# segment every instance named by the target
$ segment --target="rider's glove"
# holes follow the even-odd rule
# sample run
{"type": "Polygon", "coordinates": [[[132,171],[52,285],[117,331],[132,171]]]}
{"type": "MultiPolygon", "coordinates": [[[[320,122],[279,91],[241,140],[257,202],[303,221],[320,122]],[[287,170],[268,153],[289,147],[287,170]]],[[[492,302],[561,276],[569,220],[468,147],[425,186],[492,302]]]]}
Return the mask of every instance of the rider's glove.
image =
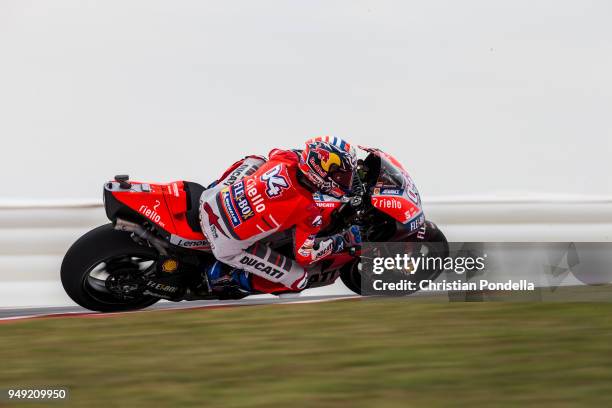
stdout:
{"type": "Polygon", "coordinates": [[[341,233],[334,235],[330,237],[333,243],[333,253],[338,253],[352,247],[360,246],[361,242],[362,242],[360,230],[357,226],[353,226],[341,233]]]}
{"type": "Polygon", "coordinates": [[[317,240],[313,250],[313,260],[319,260],[333,253],[338,253],[342,252],[348,248],[353,247],[360,246],[361,242],[362,242],[360,230],[357,226],[353,226],[341,233],[317,240]]]}
{"type": "Polygon", "coordinates": [[[352,247],[361,245],[362,240],[361,233],[359,227],[355,226],[352,226],[344,232],[343,235],[344,240],[348,247],[352,247]]]}

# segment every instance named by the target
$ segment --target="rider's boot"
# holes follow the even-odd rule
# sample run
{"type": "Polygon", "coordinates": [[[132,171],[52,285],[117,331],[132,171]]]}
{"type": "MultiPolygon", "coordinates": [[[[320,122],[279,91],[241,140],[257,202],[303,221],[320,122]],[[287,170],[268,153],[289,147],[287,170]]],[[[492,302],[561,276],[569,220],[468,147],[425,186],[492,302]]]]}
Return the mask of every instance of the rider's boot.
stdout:
{"type": "Polygon", "coordinates": [[[221,299],[239,299],[244,297],[252,292],[251,282],[249,274],[241,270],[235,269],[219,261],[215,261],[206,271],[206,277],[210,288],[213,294],[217,295],[221,299]]]}

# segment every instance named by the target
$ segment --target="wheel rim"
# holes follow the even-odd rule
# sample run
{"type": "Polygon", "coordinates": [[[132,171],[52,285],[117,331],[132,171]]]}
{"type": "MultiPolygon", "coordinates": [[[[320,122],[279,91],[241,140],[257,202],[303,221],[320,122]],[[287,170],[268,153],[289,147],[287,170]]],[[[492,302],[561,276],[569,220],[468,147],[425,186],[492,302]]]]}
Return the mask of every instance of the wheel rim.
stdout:
{"type": "Polygon", "coordinates": [[[143,300],[143,296],[134,297],[122,296],[109,290],[107,284],[108,279],[120,276],[136,276],[145,272],[154,266],[155,260],[153,256],[148,256],[140,254],[124,254],[126,255],[115,256],[103,259],[92,265],[83,276],[82,285],[85,292],[96,301],[103,304],[112,305],[121,305],[135,303],[143,300]]]}

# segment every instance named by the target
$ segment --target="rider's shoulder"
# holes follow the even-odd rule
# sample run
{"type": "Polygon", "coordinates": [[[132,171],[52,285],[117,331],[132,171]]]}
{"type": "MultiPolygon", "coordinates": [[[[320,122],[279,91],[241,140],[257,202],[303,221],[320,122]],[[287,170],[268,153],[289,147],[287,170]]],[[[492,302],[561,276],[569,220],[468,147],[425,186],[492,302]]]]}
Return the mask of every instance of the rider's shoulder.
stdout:
{"type": "Polygon", "coordinates": [[[282,162],[288,165],[297,165],[299,162],[299,151],[295,150],[288,150],[275,148],[270,151],[268,155],[269,161],[275,161],[282,162]]]}
{"type": "Polygon", "coordinates": [[[300,206],[315,202],[311,192],[301,185],[297,176],[299,160],[298,154],[291,150],[274,149],[270,152],[268,161],[258,170],[257,174],[262,183],[267,183],[270,191],[274,191],[278,190],[279,194],[274,196],[275,199],[281,199],[278,201],[289,199],[293,200],[298,199],[304,200],[300,206]]]}

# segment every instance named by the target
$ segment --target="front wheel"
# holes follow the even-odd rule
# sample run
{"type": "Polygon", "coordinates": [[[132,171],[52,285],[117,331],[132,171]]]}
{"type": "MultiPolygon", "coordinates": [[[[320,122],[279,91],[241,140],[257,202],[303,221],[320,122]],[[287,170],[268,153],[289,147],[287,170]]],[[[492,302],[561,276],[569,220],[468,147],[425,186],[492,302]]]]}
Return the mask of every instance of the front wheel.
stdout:
{"type": "Polygon", "coordinates": [[[142,294],[139,288],[138,276],[148,269],[153,267],[159,255],[154,249],[137,244],[131,237],[129,233],[115,230],[112,224],[106,224],[90,231],[81,237],[73,244],[64,257],[61,268],[61,281],[66,292],[74,302],[89,310],[104,312],[115,312],[140,309],[145,308],[157,302],[158,298],[142,294]]]}
{"type": "MultiPolygon", "coordinates": [[[[444,258],[449,255],[449,249],[448,242],[443,232],[438,228],[436,224],[430,221],[426,221],[423,230],[424,234],[414,234],[407,238],[404,242],[418,243],[414,246],[412,256],[418,256],[437,257],[444,258]]],[[[361,264],[360,259],[346,265],[341,270],[340,278],[347,288],[357,294],[363,295],[361,284],[362,283],[361,264]]],[[[417,273],[408,277],[411,280],[419,281],[424,280],[435,280],[443,271],[443,269],[437,269],[417,273]]],[[[403,294],[410,294],[416,292],[417,291],[404,291],[403,294]]]]}

